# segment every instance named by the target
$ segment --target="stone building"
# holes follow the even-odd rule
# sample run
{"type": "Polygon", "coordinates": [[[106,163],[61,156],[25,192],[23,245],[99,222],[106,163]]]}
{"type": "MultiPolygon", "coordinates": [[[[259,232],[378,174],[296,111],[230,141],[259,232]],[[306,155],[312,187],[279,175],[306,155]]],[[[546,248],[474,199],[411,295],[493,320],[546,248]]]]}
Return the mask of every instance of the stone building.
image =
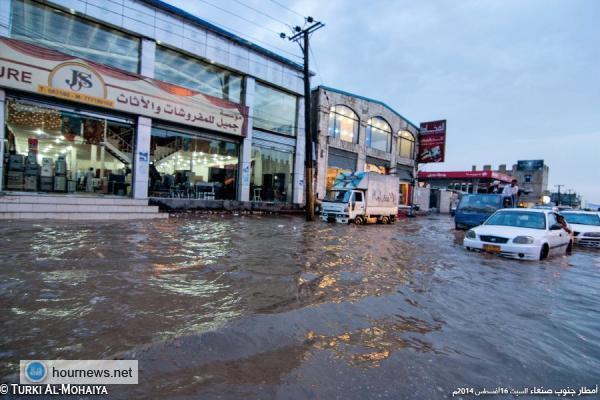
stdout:
{"type": "Polygon", "coordinates": [[[418,127],[383,102],[324,86],[320,86],[312,91],[314,131],[317,143],[316,150],[316,174],[315,193],[318,199],[323,199],[338,174],[342,172],[370,171],[397,176],[400,189],[400,204],[409,205],[411,198],[411,192],[415,174],[415,159],[417,152],[418,127]]]}

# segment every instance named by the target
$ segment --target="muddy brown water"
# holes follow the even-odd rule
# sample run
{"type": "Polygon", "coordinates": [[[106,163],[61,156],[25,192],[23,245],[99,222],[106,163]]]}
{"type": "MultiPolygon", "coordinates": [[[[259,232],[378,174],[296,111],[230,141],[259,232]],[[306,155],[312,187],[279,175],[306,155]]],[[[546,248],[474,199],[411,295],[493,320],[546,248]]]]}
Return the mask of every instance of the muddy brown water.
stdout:
{"type": "Polygon", "coordinates": [[[539,262],[522,262],[465,252],[461,247],[462,234],[454,231],[451,218],[438,216],[409,219],[390,226],[350,226],[306,222],[294,216],[202,216],[153,222],[95,223],[47,222],[7,222],[0,225],[0,344],[0,375],[11,381],[21,359],[107,359],[122,357],[139,359],[140,385],[109,387],[109,394],[115,398],[358,398],[450,398],[457,387],[575,387],[600,384],[600,251],[576,249],[573,254],[539,262]]]}

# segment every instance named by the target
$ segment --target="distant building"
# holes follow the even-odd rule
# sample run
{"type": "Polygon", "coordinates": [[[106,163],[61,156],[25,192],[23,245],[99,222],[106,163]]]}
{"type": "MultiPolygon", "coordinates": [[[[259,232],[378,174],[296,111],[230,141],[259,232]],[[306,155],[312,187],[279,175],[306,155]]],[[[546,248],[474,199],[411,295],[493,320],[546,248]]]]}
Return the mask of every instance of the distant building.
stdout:
{"type": "Polygon", "coordinates": [[[542,196],[549,195],[548,186],[549,167],[544,164],[544,160],[519,160],[513,167],[511,175],[516,179],[517,179],[519,187],[522,193],[519,199],[521,202],[528,203],[541,203],[542,196]]]}
{"type": "Polygon", "coordinates": [[[448,189],[471,193],[491,193],[496,186],[500,190],[513,179],[517,179],[520,192],[519,202],[524,203],[538,204],[542,202],[542,196],[549,196],[548,181],[549,167],[545,165],[543,160],[520,160],[508,170],[506,164],[499,165],[497,170],[493,170],[491,165],[484,165],[482,169],[478,170],[476,165],[473,165],[471,171],[451,171],[419,172],[419,181],[427,184],[433,189],[448,189]]]}
{"type": "Polygon", "coordinates": [[[382,102],[329,87],[319,86],[312,93],[316,140],[316,176],[315,193],[319,199],[323,199],[339,173],[344,172],[370,171],[397,176],[400,189],[399,204],[410,205],[415,173],[415,157],[417,153],[417,141],[419,128],[394,110],[382,102]]]}
{"type": "Polygon", "coordinates": [[[551,202],[555,204],[555,205],[559,205],[570,206],[574,208],[579,208],[581,204],[581,197],[576,193],[561,193],[555,192],[551,194],[551,202]]]}

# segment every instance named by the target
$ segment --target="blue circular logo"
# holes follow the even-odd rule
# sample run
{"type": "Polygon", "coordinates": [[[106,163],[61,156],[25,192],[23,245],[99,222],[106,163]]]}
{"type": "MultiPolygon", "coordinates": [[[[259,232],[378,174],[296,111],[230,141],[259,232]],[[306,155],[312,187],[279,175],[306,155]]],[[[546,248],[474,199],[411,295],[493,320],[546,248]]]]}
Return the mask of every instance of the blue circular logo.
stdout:
{"type": "Polygon", "coordinates": [[[46,378],[47,370],[45,364],[41,361],[31,361],[26,364],[25,371],[25,377],[31,382],[37,383],[42,381],[46,378]]]}

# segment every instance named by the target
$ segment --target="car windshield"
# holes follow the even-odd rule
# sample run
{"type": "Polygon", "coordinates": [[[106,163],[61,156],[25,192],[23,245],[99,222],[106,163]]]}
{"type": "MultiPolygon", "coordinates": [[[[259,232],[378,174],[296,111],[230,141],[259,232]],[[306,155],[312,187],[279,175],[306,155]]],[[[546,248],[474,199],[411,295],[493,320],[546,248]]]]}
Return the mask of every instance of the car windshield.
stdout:
{"type": "Polygon", "coordinates": [[[487,212],[491,213],[495,211],[500,208],[500,196],[494,195],[464,195],[461,199],[457,210],[464,211],[476,211],[487,212]]]}
{"type": "Polygon", "coordinates": [[[484,224],[486,225],[509,226],[522,228],[543,229],[546,227],[545,220],[545,214],[540,212],[507,211],[498,212],[491,216],[484,224]]]}
{"type": "Polygon", "coordinates": [[[349,200],[349,196],[350,198],[351,191],[347,190],[333,190],[328,192],[325,200],[327,201],[334,202],[340,202],[347,203],[349,200]]]}
{"type": "Polygon", "coordinates": [[[569,224],[578,224],[585,225],[600,226],[600,216],[592,214],[570,213],[564,213],[563,215],[569,224]]]}

